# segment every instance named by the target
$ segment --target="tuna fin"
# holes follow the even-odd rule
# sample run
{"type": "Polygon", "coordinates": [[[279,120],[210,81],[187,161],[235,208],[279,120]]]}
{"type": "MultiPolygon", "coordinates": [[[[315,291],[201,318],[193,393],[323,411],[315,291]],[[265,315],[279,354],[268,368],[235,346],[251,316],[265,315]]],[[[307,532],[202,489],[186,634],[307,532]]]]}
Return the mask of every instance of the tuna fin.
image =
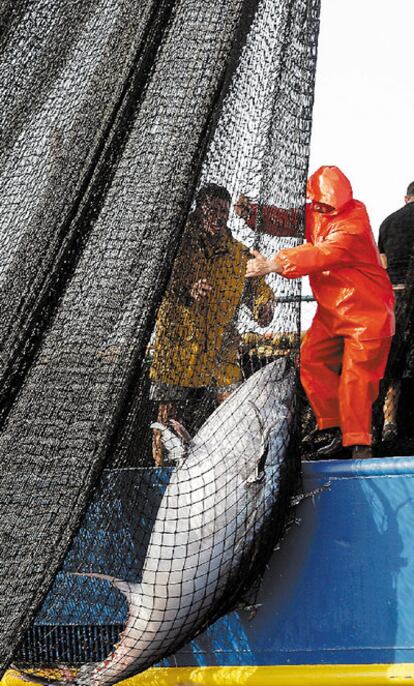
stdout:
{"type": "Polygon", "coordinates": [[[131,602],[131,596],[136,594],[140,592],[141,586],[140,584],[125,581],[112,576],[99,573],[92,573],[73,572],[69,574],[74,576],[78,576],[90,578],[95,578],[104,580],[108,581],[118,590],[124,595],[129,603],[131,602]]]}
{"type": "Polygon", "coordinates": [[[175,463],[179,463],[185,459],[187,452],[186,447],[182,439],[174,434],[168,427],[158,422],[151,423],[151,428],[159,430],[162,435],[162,441],[164,446],[168,453],[169,460],[175,463]]]}
{"type": "Polygon", "coordinates": [[[257,419],[261,433],[261,444],[255,473],[248,478],[248,483],[251,484],[259,482],[264,478],[264,470],[268,453],[269,437],[272,427],[265,431],[263,420],[259,410],[255,403],[249,399],[249,402],[252,407],[257,419]]]}

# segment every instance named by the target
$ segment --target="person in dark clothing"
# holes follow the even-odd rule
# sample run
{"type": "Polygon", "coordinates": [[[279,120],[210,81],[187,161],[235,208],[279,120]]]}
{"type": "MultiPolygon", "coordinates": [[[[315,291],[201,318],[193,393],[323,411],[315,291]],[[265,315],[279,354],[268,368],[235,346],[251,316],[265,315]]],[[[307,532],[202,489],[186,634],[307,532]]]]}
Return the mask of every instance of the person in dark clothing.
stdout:
{"type": "MultiPolygon", "coordinates": [[[[387,269],[393,288],[396,299],[397,331],[396,342],[404,335],[406,322],[402,322],[398,314],[400,309],[398,305],[404,295],[407,273],[411,258],[414,253],[414,181],[409,184],[405,198],[405,205],[384,220],[380,228],[378,245],[384,267],[387,269]]],[[[394,439],[397,434],[397,414],[401,385],[401,377],[395,374],[387,393],[384,406],[384,419],[383,440],[389,441],[394,439]]],[[[404,363],[399,367],[404,378],[414,378],[414,341],[405,348],[405,356],[404,363]]],[[[390,358],[394,359],[392,353],[390,358]]]]}
{"type": "Polygon", "coordinates": [[[379,233],[378,247],[393,286],[404,286],[408,267],[410,259],[414,246],[414,180],[408,187],[404,206],[386,218],[381,225],[379,233]]]}

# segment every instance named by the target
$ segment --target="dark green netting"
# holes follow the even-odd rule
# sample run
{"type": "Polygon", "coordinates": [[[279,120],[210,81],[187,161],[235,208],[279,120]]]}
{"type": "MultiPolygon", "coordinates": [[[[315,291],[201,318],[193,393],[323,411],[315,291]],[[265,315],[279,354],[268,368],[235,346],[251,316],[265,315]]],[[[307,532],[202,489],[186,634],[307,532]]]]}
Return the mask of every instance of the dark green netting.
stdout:
{"type": "Polygon", "coordinates": [[[100,675],[92,665],[81,671],[80,683],[112,683],[168,655],[235,603],[259,572],[281,531],[298,472],[294,448],[295,373],[299,327],[299,284],[272,277],[258,285],[243,281],[248,247],[256,246],[268,254],[301,241],[311,122],[319,9],[319,0],[101,0],[73,1],[30,0],[3,4],[0,68],[1,97],[0,236],[1,436],[0,532],[1,538],[0,657],[6,667],[14,655],[27,668],[59,663],[94,663],[104,657],[107,646],[127,618],[123,594],[103,579],[73,576],[72,572],[112,574],[133,585],[122,589],[135,597],[142,578],[150,584],[140,596],[137,622],[145,618],[147,634],[127,666],[100,675]],[[205,236],[199,209],[199,190],[212,183],[226,189],[233,204],[241,191],[262,204],[297,209],[294,239],[264,236],[247,228],[232,210],[217,241],[205,236]],[[177,419],[197,439],[154,467],[156,430],[149,425],[157,419],[171,430],[170,419],[177,419]],[[207,275],[216,284],[208,300],[198,300],[192,287],[207,275]],[[83,649],[57,649],[68,626],[83,649]],[[181,364],[202,327],[205,340],[194,347],[198,363],[181,364]],[[191,538],[191,581],[172,576],[188,562],[191,538]],[[157,377],[155,359],[171,345],[169,369],[164,357],[157,377]],[[151,584],[164,604],[148,606],[151,584]],[[94,637],[85,652],[82,634],[94,637]],[[217,552],[219,538],[232,544],[217,552]],[[26,633],[50,588],[34,626],[26,633]],[[239,386],[258,369],[260,376],[239,386]],[[182,327],[172,326],[185,311],[182,327]],[[213,361],[207,355],[220,342],[213,361]]]}

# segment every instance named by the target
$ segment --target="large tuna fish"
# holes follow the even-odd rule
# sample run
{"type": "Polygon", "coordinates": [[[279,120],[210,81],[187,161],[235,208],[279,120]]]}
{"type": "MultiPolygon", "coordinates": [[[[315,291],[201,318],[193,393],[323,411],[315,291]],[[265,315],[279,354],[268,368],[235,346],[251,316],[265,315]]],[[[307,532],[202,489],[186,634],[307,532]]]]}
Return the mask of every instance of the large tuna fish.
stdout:
{"type": "Polygon", "coordinates": [[[291,459],[287,455],[293,413],[294,393],[294,372],[286,359],[281,359],[267,366],[255,374],[227,399],[209,418],[194,438],[187,443],[181,441],[170,429],[158,424],[163,433],[164,444],[176,465],[160,505],[143,566],[141,584],[111,579],[112,583],[127,597],[129,611],[127,624],[113,653],[103,663],[82,666],[76,678],[78,684],[108,686],[139,672],[175,650],[226,608],[235,591],[256,558],[260,535],[272,521],[277,504],[284,508],[291,493],[286,462],[291,459]]]}

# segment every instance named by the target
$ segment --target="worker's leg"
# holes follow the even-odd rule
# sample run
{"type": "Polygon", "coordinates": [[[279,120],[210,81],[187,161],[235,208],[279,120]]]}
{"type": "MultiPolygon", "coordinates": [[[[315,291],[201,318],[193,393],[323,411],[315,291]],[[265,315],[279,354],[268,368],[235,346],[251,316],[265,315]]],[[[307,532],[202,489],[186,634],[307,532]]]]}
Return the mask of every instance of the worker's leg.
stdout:
{"type": "Polygon", "coordinates": [[[333,337],[328,330],[319,320],[315,319],[302,344],[301,351],[301,381],[309,401],[315,414],[319,429],[323,429],[340,426],[338,395],[340,372],[343,350],[343,339],[339,337],[333,337]]]}
{"type": "Polygon", "coordinates": [[[384,374],[392,338],[373,340],[360,340],[356,338],[345,338],[341,378],[339,388],[339,399],[341,426],[344,446],[357,445],[372,445],[372,406],[378,395],[380,382],[384,374]]]}
{"type": "Polygon", "coordinates": [[[384,441],[389,441],[395,439],[397,434],[397,417],[398,407],[401,389],[401,380],[395,380],[389,388],[386,394],[383,410],[384,416],[384,421],[382,437],[384,441]]]}

